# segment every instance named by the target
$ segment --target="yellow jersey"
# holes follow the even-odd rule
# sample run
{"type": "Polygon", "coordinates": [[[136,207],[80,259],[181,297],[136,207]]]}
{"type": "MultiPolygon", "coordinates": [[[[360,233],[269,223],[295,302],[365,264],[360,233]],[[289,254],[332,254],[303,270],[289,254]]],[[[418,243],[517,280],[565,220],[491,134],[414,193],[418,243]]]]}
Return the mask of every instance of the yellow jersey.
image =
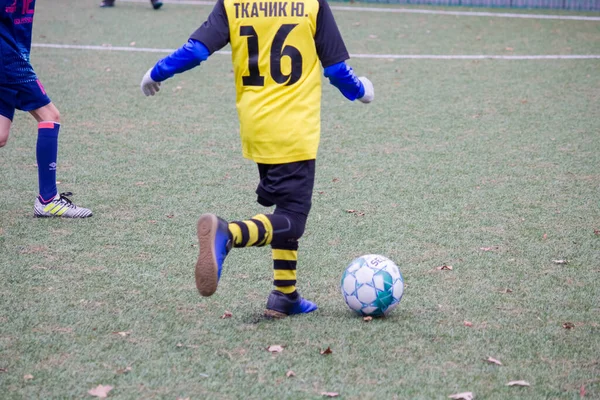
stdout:
{"type": "Polygon", "coordinates": [[[321,81],[321,66],[326,67],[347,60],[349,56],[326,0],[278,1],[234,0],[219,0],[207,20],[190,38],[203,43],[212,53],[231,43],[236,92],[236,103],[240,124],[240,132],[243,156],[261,164],[279,164],[312,159],[316,159],[320,137],[321,81]]]}

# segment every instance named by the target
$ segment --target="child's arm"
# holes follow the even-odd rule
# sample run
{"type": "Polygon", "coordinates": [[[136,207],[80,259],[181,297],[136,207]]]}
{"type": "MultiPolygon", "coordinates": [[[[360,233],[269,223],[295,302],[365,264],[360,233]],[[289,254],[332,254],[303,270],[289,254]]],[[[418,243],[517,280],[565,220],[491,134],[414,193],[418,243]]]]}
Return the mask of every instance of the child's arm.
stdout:
{"type": "Polygon", "coordinates": [[[348,99],[352,101],[356,99],[364,103],[370,103],[374,98],[374,89],[372,83],[366,77],[358,77],[354,74],[353,69],[344,62],[339,62],[324,69],[324,74],[329,80],[331,84],[338,88],[343,95],[348,99]]]}
{"type": "Polygon", "coordinates": [[[201,42],[190,38],[187,43],[168,56],[158,61],[154,67],[147,71],[142,80],[141,85],[142,92],[147,96],[153,95],[159,91],[160,83],[178,73],[182,73],[199,65],[203,61],[207,59],[210,53],[206,46],[201,42]]]}

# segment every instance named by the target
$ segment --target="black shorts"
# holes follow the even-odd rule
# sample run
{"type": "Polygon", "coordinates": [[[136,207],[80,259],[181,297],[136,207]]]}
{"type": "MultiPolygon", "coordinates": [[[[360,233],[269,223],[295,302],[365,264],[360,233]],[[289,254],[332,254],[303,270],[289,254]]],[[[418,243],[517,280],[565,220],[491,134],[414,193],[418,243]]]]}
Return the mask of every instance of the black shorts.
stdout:
{"type": "Polygon", "coordinates": [[[310,160],[281,164],[258,164],[260,178],[260,182],[256,190],[258,196],[257,202],[262,205],[268,207],[275,205],[284,209],[294,212],[300,213],[307,216],[311,208],[315,176],[315,168],[316,160],[310,160]]]}

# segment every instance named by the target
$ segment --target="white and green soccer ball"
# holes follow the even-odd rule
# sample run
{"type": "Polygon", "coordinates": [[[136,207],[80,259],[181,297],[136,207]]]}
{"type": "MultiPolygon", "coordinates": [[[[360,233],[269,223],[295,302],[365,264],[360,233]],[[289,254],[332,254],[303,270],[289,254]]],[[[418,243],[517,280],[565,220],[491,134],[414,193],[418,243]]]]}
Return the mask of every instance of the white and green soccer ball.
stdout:
{"type": "Polygon", "coordinates": [[[353,260],[342,275],[341,288],[345,301],[349,308],[363,316],[382,316],[386,315],[399,304],[403,294],[404,282],[400,270],[394,262],[384,256],[371,254],[359,257],[353,260]]]}

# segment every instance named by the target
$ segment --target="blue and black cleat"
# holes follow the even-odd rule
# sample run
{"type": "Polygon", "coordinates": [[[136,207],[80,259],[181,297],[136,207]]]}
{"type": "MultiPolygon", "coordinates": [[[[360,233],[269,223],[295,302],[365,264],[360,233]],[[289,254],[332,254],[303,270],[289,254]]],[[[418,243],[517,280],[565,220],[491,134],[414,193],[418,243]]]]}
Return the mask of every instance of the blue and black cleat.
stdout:
{"type": "Polygon", "coordinates": [[[268,318],[275,318],[279,319],[284,318],[290,315],[309,313],[318,309],[316,304],[301,297],[301,295],[296,291],[291,294],[284,294],[278,291],[274,290],[269,295],[264,316],[268,318]]]}
{"type": "Polygon", "coordinates": [[[204,214],[200,216],[197,225],[197,233],[199,244],[199,253],[197,262],[195,268],[195,280],[197,289],[202,296],[210,296],[216,291],[221,274],[223,263],[232,246],[232,241],[230,236],[227,222],[213,214],[204,214]]]}
{"type": "Polygon", "coordinates": [[[156,10],[160,9],[163,5],[163,3],[161,1],[157,0],[151,0],[151,4],[152,4],[154,10],[156,10]]]}

